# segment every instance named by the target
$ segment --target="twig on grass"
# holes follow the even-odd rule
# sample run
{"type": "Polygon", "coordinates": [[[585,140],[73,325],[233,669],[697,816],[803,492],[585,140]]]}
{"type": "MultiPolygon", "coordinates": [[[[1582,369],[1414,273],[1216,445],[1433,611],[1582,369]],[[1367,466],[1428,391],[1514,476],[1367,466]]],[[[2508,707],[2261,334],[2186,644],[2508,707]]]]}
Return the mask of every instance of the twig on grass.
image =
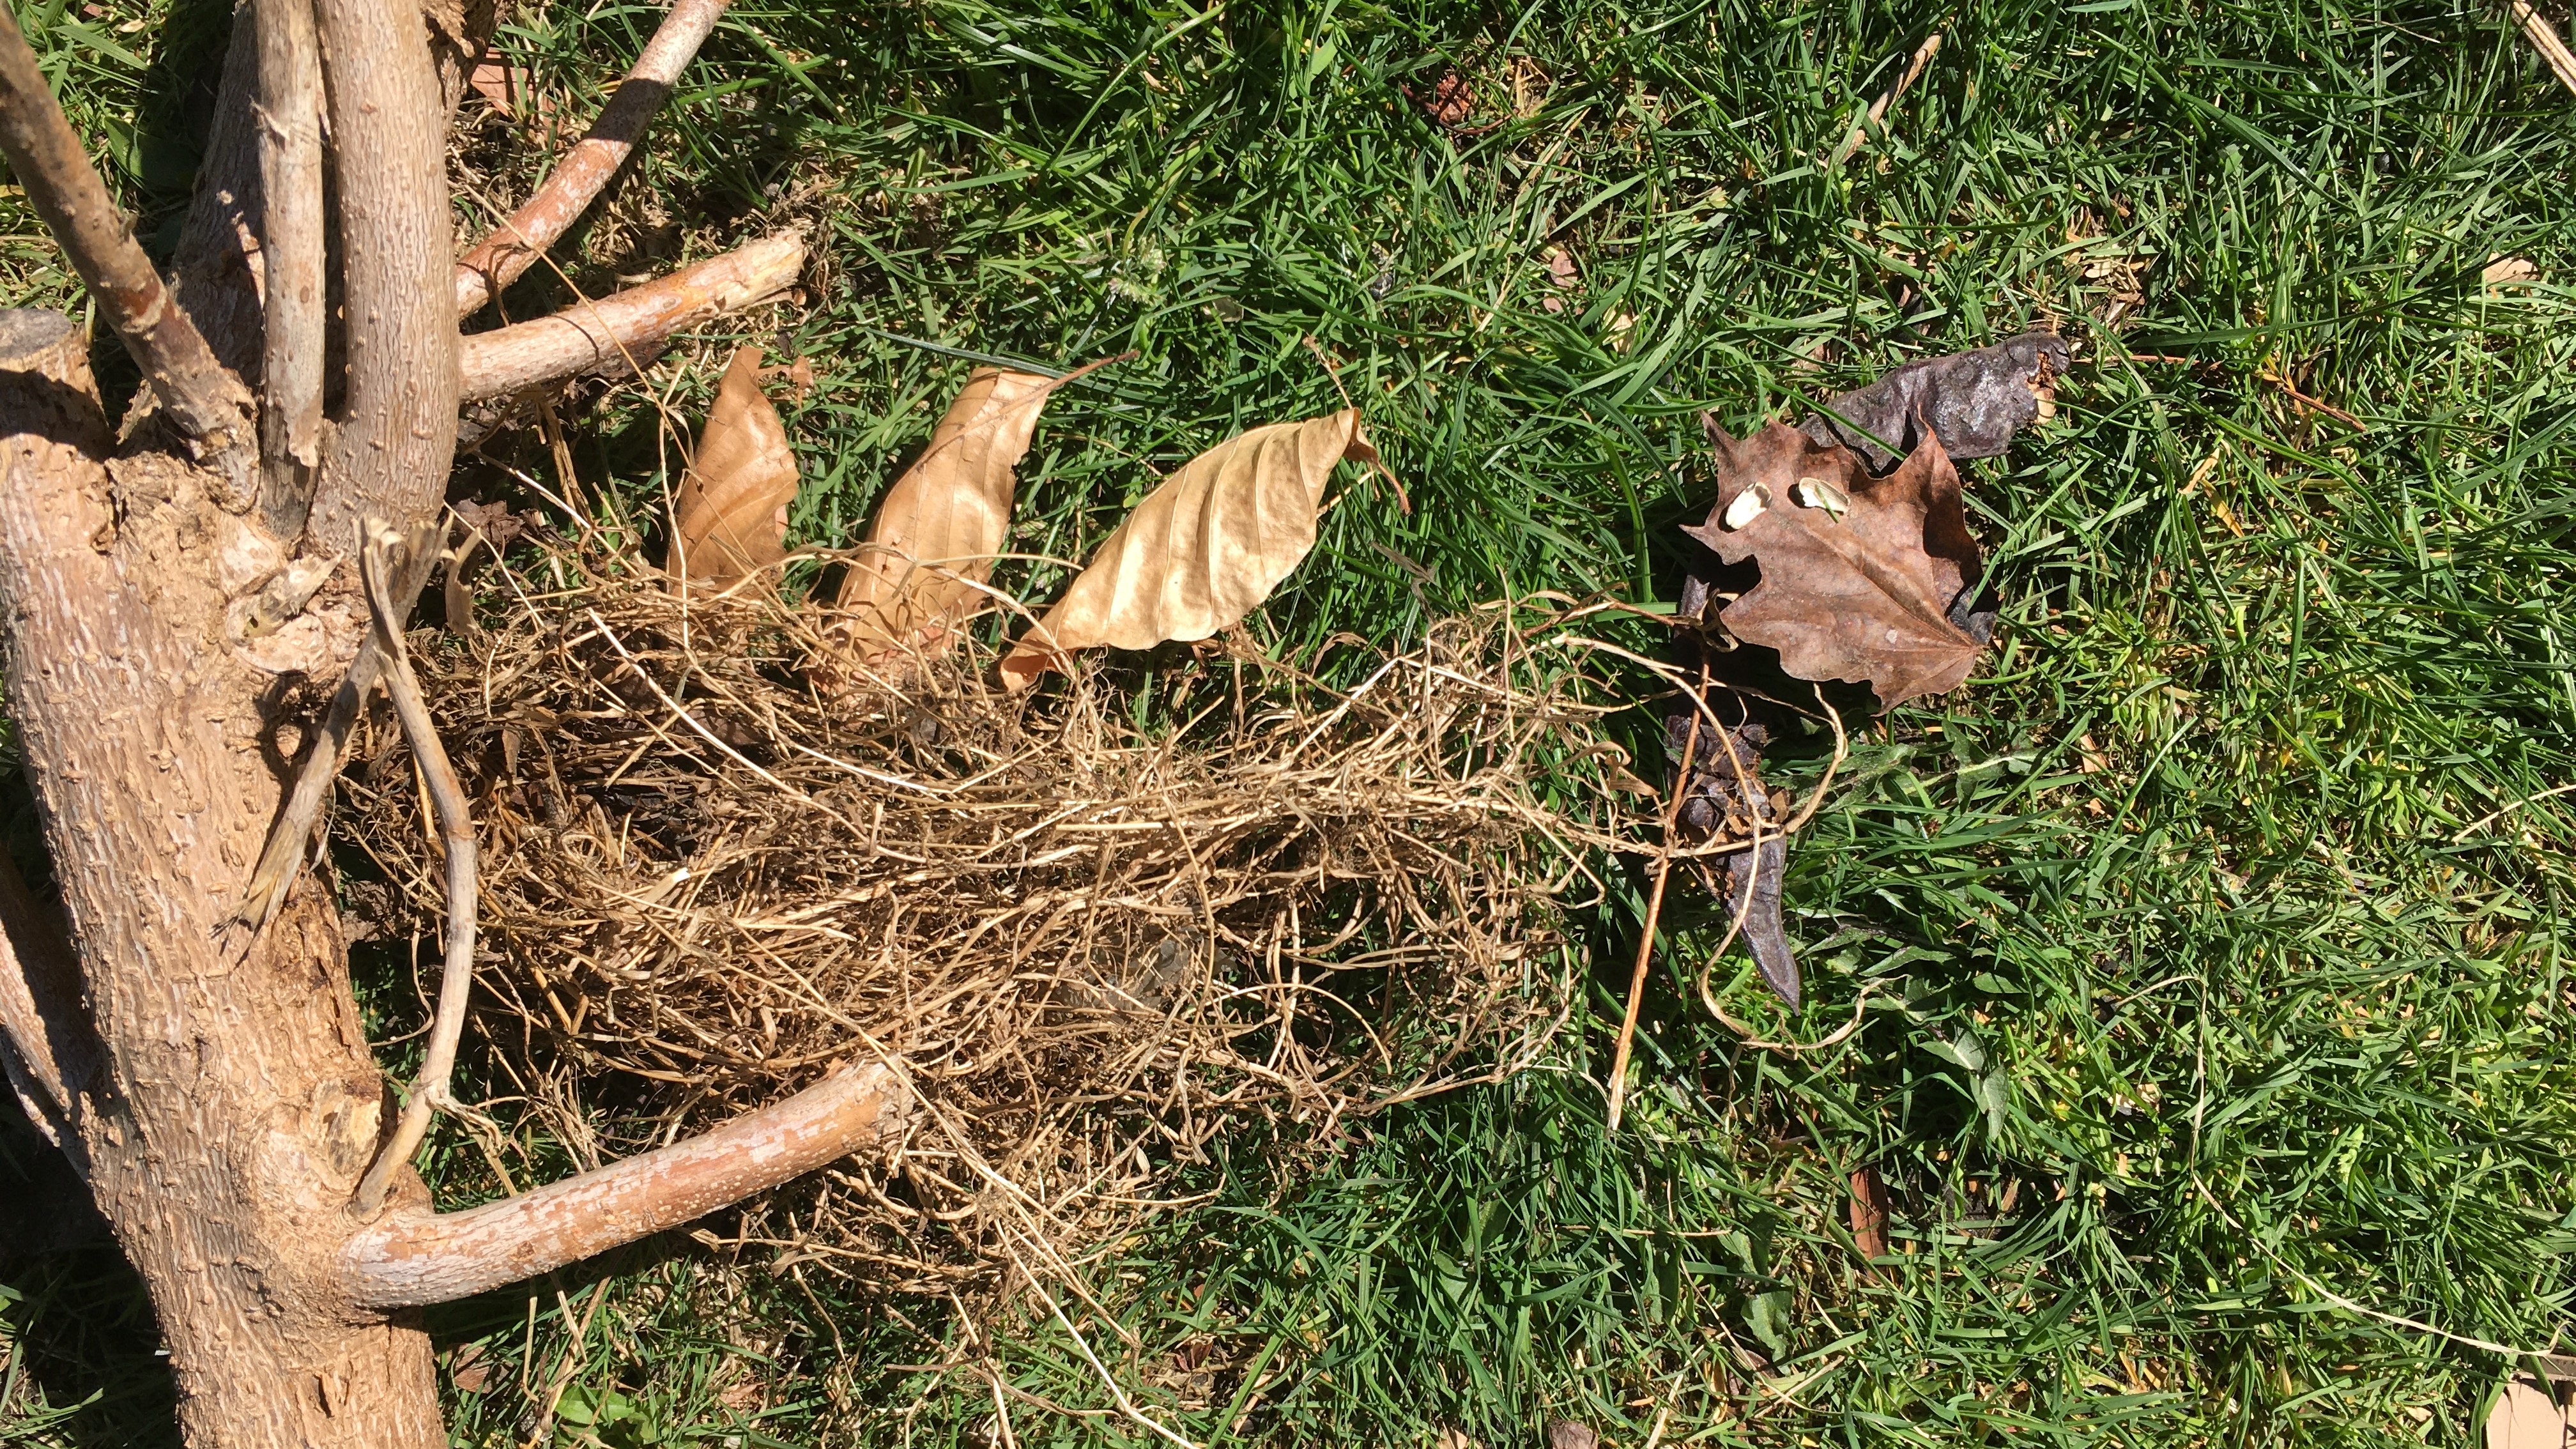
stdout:
{"type": "Polygon", "coordinates": [[[682,328],[766,301],[795,283],[807,251],[802,234],[790,231],[755,242],[636,287],[541,318],[465,337],[459,346],[463,402],[483,401],[562,379],[621,360],[640,371],[636,353],[654,347],[682,328]]]}
{"type": "Polygon", "coordinates": [[[567,152],[534,196],[455,265],[456,310],[460,316],[470,315],[526,272],[590,206],[625,161],[726,8],[727,0],[677,0],[584,138],[567,152]]]}
{"type": "Polygon", "coordinates": [[[1849,132],[1833,154],[1828,169],[1837,169],[1864,145],[1871,128],[1881,126],[1889,109],[1916,82],[1942,45],[1943,35],[1936,30],[1917,48],[1901,76],[1871,103],[1863,117],[1856,119],[1849,132]]]}
{"type": "Polygon", "coordinates": [[[2576,55],[2559,36],[2556,30],[2529,0],[2512,0],[2511,8],[2515,19],[2530,42],[2541,54],[2561,83],[2572,93],[2576,93],[2576,55]]]}
{"type": "Polygon", "coordinates": [[[426,1132],[433,1110],[449,1104],[449,1087],[471,987],[477,912],[476,847],[467,797],[438,735],[402,642],[402,607],[395,593],[386,554],[394,547],[407,546],[415,554],[429,550],[430,531],[420,529],[407,543],[390,529],[381,529],[360,547],[359,567],[374,634],[385,660],[384,679],[402,728],[432,800],[445,855],[447,908],[446,943],[440,988],[426,1058],[393,1134],[360,1182],[352,1205],[361,1217],[379,1209],[393,1174],[408,1160],[426,1132]]]}
{"type": "MultiPolygon", "coordinates": [[[[1607,1119],[1608,1129],[1616,1132],[1623,1112],[1626,1074],[1659,919],[1668,884],[1672,859],[1673,835],[1683,803],[1690,793],[1691,774],[1699,733],[1696,727],[1687,732],[1676,783],[1663,820],[1663,843],[1656,862],[1654,879],[1612,1064],[1609,1087],[1607,1119]]],[[[1707,672],[1703,667],[1701,688],[1706,688],[1707,672]]]]}

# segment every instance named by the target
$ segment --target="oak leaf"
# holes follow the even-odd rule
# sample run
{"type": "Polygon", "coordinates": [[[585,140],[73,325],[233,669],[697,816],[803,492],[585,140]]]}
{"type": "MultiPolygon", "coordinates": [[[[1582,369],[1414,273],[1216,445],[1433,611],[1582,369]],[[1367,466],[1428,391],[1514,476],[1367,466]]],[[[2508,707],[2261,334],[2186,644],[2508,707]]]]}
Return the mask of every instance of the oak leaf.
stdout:
{"type": "Polygon", "coordinates": [[[844,579],[838,602],[849,614],[847,642],[872,664],[909,650],[945,648],[959,622],[979,609],[982,585],[1007,540],[1014,495],[1014,467],[1030,446],[1037,420],[1054,383],[1042,376],[984,366],[972,372],[918,460],[897,479],[880,506],[858,559],[844,579]]]}
{"type": "Polygon", "coordinates": [[[1066,668],[1070,651],[1100,645],[1139,650],[1164,641],[1204,639],[1244,618],[1295,568],[1314,544],[1317,513],[1334,465],[1345,458],[1374,465],[1379,459],[1353,408],[1324,417],[1251,429],[1203,453],[1170,476],[1118,527],[1060,599],[1000,664],[1006,686],[1016,691],[1046,670],[1066,668]]]}
{"type": "Polygon", "coordinates": [[[1776,649],[1787,672],[1806,680],[1868,681],[1884,707],[1958,686],[1972,668],[1981,644],[1950,617],[1953,606],[1982,574],[1981,552],[1967,528],[1956,471],[1937,437],[1927,436],[1894,472],[1877,479],[1849,448],[1820,445],[1796,429],[1775,423],[1741,443],[1711,425],[1720,478],[1720,494],[1703,524],[1684,530],[1733,564],[1752,559],[1760,566],[1761,583],[1726,606],[1719,617],[1735,638],[1776,649]]]}
{"type": "Polygon", "coordinates": [[[664,567],[692,578],[726,583],[783,560],[787,509],[797,490],[797,464],[780,418],[760,387],[760,348],[746,345],[733,355],[675,498],[672,546],[664,567]]]}

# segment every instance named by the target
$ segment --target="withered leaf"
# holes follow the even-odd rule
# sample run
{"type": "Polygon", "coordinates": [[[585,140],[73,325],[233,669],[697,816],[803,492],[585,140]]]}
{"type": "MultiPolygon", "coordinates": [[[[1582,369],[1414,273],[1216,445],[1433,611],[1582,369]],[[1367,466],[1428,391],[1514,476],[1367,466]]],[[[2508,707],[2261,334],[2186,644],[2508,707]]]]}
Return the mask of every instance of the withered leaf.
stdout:
{"type": "Polygon", "coordinates": [[[1762,581],[1723,609],[1719,618],[1734,637],[1778,650],[1783,668],[1800,679],[1869,682],[1884,707],[1956,687],[1970,671],[1981,645],[1948,617],[1952,603],[1982,575],[1981,553],[1967,528],[1956,470],[1939,444],[1927,439],[1892,474],[1874,479],[1855,453],[1776,423],[1741,443],[1710,426],[1718,456],[1720,493],[1703,524],[1684,530],[1729,562],[1757,561],[1762,581]],[[1747,495],[1761,506],[1735,507],[1747,495]]]}
{"type": "Polygon", "coordinates": [[[1051,386],[1049,378],[984,366],[972,372],[923,452],[890,489],[871,526],[862,555],[845,577],[838,603],[850,613],[848,640],[864,657],[876,662],[909,649],[933,650],[947,647],[959,622],[977,611],[984,598],[978,589],[1007,540],[1014,495],[1014,467],[1028,449],[1051,386]]]}
{"type": "Polygon", "coordinates": [[[1683,759],[1691,760],[1690,776],[1676,821],[1691,839],[1725,835],[1740,839],[1762,830],[1760,844],[1724,854],[1728,916],[1741,922],[1740,935],[1771,990],[1793,1009],[1802,1001],[1801,975],[1785,933],[1781,890],[1786,850],[1781,809],[1776,808],[1755,767],[1769,736],[1768,728],[1754,719],[1722,732],[1709,725],[1687,696],[1666,719],[1667,759],[1675,775],[1683,759]]]}
{"type": "Polygon", "coordinates": [[[1888,1196],[1882,1179],[1875,1167],[1863,1166],[1850,1173],[1849,1225],[1863,1259],[1875,1259],[1888,1254],[1887,1222],[1889,1211],[1888,1196]]]}
{"type": "Polygon", "coordinates": [[[1201,640],[1243,619],[1294,569],[1314,544],[1317,513],[1334,465],[1344,459],[1374,463],[1378,457],[1353,408],[1324,417],[1255,428],[1217,445],[1174,472],[1118,527],[1060,599],[1000,664],[1007,687],[1021,688],[1047,669],[1065,667],[1070,651],[1098,645],[1139,650],[1167,640],[1201,640]]]}
{"type": "Polygon", "coordinates": [[[1885,469],[1898,455],[1876,441],[1883,438],[1905,452],[1916,450],[1928,434],[1937,436],[1951,459],[1992,457],[2005,453],[2018,430],[2043,415],[2053,396],[2053,378],[2069,370],[2072,359],[2064,340],[2052,331],[2033,331],[1988,348],[1906,364],[1887,373],[1868,386],[1827,400],[1828,416],[1810,417],[1803,430],[1820,446],[1840,442],[1864,453],[1873,469],[1885,469]]]}
{"type": "Polygon", "coordinates": [[[760,348],[746,345],[734,353],[675,498],[672,546],[664,567],[692,578],[722,582],[738,578],[783,560],[788,507],[797,489],[797,464],[780,418],[760,387],[760,348]]]}

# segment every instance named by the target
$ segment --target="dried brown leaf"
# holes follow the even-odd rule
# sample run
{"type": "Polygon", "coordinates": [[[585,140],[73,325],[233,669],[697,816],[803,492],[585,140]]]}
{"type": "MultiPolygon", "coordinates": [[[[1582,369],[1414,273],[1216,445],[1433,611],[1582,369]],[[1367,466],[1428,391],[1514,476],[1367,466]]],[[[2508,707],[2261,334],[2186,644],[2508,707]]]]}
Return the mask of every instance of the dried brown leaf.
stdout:
{"type": "Polygon", "coordinates": [[[1755,559],[1763,575],[1758,586],[1726,606],[1719,617],[1733,636],[1778,650],[1784,669],[1801,679],[1870,682],[1884,707],[1958,686],[1972,667],[1981,645],[1950,617],[1952,606],[1981,575],[1981,554],[1966,525],[1957,473],[1937,440],[1928,437],[1886,478],[1872,478],[1861,459],[1842,445],[1821,446],[1796,429],[1775,423],[1741,443],[1710,427],[1719,458],[1720,494],[1703,524],[1685,530],[1732,564],[1755,559]]]}
{"type": "Polygon", "coordinates": [[[780,417],[760,387],[760,348],[746,345],[733,355],[675,499],[672,549],[664,567],[692,578],[724,583],[783,560],[788,507],[797,489],[797,465],[780,417]]]}
{"type": "Polygon", "coordinates": [[[890,489],[871,526],[863,555],[844,579],[838,603],[851,614],[848,639],[864,658],[876,663],[908,649],[944,649],[958,623],[978,610],[983,597],[979,588],[1007,539],[1014,494],[1014,467],[1027,450],[1052,383],[1043,376],[988,367],[975,369],[935,430],[927,449],[890,489]]]}
{"type": "Polygon", "coordinates": [[[1291,572],[1313,546],[1317,513],[1334,464],[1346,458],[1368,464],[1378,460],[1353,408],[1326,417],[1254,428],[1203,453],[1170,476],[1122,523],[1044,618],[1000,664],[1007,687],[1020,689],[1046,669],[1066,667],[1069,651],[1099,645],[1139,650],[1167,640],[1204,639],[1244,618],[1291,572]]]}
{"type": "Polygon", "coordinates": [[[1863,1166],[1850,1174],[1849,1224],[1863,1259],[1874,1259],[1888,1255],[1887,1221],[1889,1214],[1889,1201],[1883,1181],[1875,1167],[1863,1166]]]}

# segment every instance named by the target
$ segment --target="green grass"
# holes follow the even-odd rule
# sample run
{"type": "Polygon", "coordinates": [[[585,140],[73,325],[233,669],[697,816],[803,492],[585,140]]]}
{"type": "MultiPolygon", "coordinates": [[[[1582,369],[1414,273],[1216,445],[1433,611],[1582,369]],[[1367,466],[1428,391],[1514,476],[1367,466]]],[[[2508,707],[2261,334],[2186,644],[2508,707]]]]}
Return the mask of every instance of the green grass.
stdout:
{"type": "MultiPolygon", "coordinates": [[[[1588,1014],[1549,1071],[1385,1114],[1328,1154],[1246,1139],[1187,1185],[1216,1195],[1113,1246],[1076,1321],[1135,1403],[1194,1442],[1532,1445],[1545,1414],[1587,1417],[1620,1449],[1663,1443],[2465,1444],[2510,1358],[2466,1340],[2545,1350],[2576,1326],[2569,899],[2575,727],[2576,106],[2494,11],[2478,6],[1968,0],[1945,12],[1695,3],[1174,6],[924,0],[864,8],[735,8],[572,273],[586,287],[799,218],[817,228],[820,286],[776,340],[811,357],[824,385],[790,423],[810,472],[798,535],[847,541],[977,353],[1063,364],[1139,352],[1057,399],[1022,476],[1023,550],[1079,557],[1171,466],[1238,427],[1334,406],[1305,334],[1337,356],[1417,511],[1358,490],[1256,628],[1283,649],[1344,629],[1399,642],[1441,612],[1509,591],[1670,597],[1682,520],[1706,501],[1697,412],[1743,426],[1907,359],[2055,322],[2079,349],[2057,420],[1969,477],[2006,610],[1995,653],[1967,689],[1870,726],[1791,862],[1788,896],[1812,1003],[1795,1022],[1768,1013],[1739,951],[1709,981],[1735,1015],[1810,1041],[1864,1012],[1842,1046],[1801,1056],[1746,1049],[1697,1004],[1713,911],[1692,892],[1667,911],[1627,1125],[1608,1135],[1598,1086],[1641,913],[1641,882],[1581,925],[1599,961],[1588,1014]],[[1817,163],[1933,26],[1946,44],[1879,142],[1837,173],[1817,163]],[[1893,1254],[1864,1265],[1844,1225],[1848,1174],[1866,1164],[1889,1184],[1893,1254]],[[1409,101],[1453,65],[1474,82],[1478,134],[1446,134],[1409,101]],[[2536,284],[2482,285],[2497,255],[2533,262],[2536,284]],[[1548,286],[1547,246],[1574,254],[1580,286],[1548,286]]],[[[434,1319],[443,1344],[482,1346],[483,1387],[450,1390],[458,1443],[512,1443],[562,1362],[573,1393],[557,1442],[990,1444],[996,1396],[970,1343],[946,1305],[882,1298],[809,1262],[780,1273],[685,1244],[434,1319]]],[[[1019,1444],[1151,1443],[1042,1304],[986,1346],[1008,1399],[1019,1444]]],[[[12,1361],[73,1364],[0,1402],[0,1437],[85,1443],[63,1397],[130,1381],[69,1336],[76,1297],[37,1291],[0,1307],[12,1361]]],[[[555,5],[516,17],[504,45],[570,99],[633,53],[652,11],[555,5]]],[[[581,424],[576,462],[638,502],[659,495],[652,414],[622,391],[581,424]]],[[[59,63],[108,68],[86,115],[157,114],[146,71],[99,60],[52,30],[59,63]]],[[[730,338],[710,335],[656,375],[697,407],[730,338]]],[[[480,132],[487,195],[521,195],[534,160],[480,132]]],[[[23,238],[8,255],[23,296],[67,296],[23,238]]],[[[1812,786],[1823,746],[1788,744],[1780,777],[1812,786]]],[[[119,171],[147,211],[170,203],[134,162],[119,171]]]]}

